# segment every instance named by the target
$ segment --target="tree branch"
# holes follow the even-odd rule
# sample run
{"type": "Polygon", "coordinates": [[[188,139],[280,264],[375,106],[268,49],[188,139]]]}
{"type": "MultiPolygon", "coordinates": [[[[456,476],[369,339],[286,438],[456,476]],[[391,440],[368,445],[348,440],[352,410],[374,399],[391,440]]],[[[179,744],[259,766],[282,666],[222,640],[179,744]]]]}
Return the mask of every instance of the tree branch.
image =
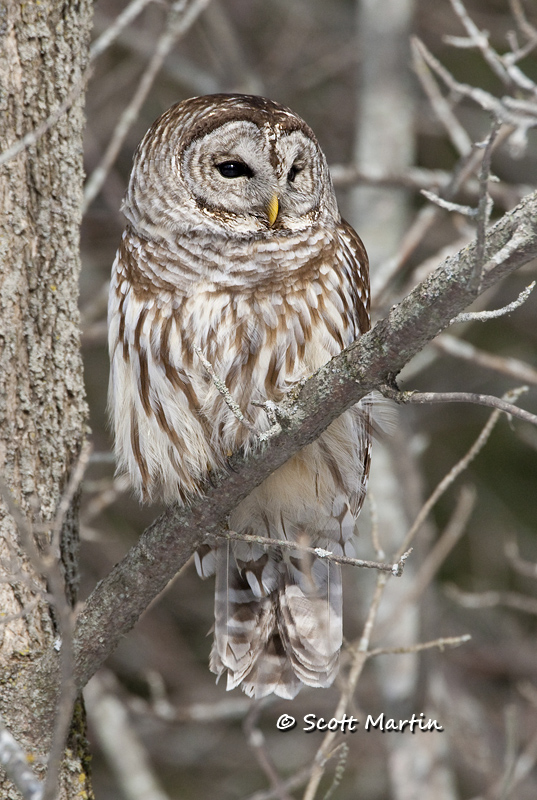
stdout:
{"type": "MultiPolygon", "coordinates": [[[[449,403],[470,403],[498,409],[509,415],[530,423],[537,426],[537,416],[497,396],[465,392],[447,392],[443,393],[435,392],[415,392],[411,391],[397,392],[388,387],[382,389],[384,395],[397,402],[403,404],[411,403],[418,404],[449,403]]],[[[521,390],[527,391],[528,387],[520,387],[521,390]]]]}
{"type": "MultiPolygon", "coordinates": [[[[305,383],[291,409],[292,413],[282,424],[282,432],[245,459],[239,452],[230,458],[228,472],[213,476],[204,496],[193,500],[188,508],[171,506],[145,530],[139,541],[105,579],[98,584],[79,617],[76,632],[76,681],[82,687],[137,620],[150,603],[207,537],[217,535],[224,530],[227,516],[251,491],[298,451],[313,441],[341,414],[375,388],[391,382],[405,364],[450,323],[453,318],[476,299],[472,284],[476,247],[475,242],[447,260],[369,332],[320,369],[305,383]]],[[[537,193],[529,196],[491,228],[486,238],[485,256],[480,290],[484,291],[507,275],[537,256],[537,193]]],[[[47,657],[52,661],[58,657],[52,654],[47,657]]]]}

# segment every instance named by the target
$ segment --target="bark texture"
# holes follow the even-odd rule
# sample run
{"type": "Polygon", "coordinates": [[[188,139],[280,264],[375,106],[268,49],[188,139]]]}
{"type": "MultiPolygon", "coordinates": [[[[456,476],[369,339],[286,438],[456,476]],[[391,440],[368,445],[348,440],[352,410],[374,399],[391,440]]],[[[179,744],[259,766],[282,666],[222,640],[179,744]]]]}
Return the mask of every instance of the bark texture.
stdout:
{"type": "MultiPolygon", "coordinates": [[[[78,324],[79,231],[83,173],[82,164],[83,90],[68,111],[37,142],[0,167],[0,464],[4,484],[32,528],[40,547],[46,546],[48,525],[54,518],[58,504],[87,429],[78,324]]],[[[47,0],[26,3],[12,0],[0,4],[0,153],[6,150],[55,112],[81,82],[86,65],[91,15],[91,0],[47,0]]],[[[2,498],[0,509],[0,715],[32,760],[37,774],[43,774],[53,719],[54,693],[45,688],[51,684],[35,664],[52,647],[57,634],[43,578],[34,570],[22,547],[16,527],[2,498]]],[[[60,798],[90,797],[83,751],[71,742],[62,769],[60,798]]],[[[76,595],[77,513],[68,513],[62,532],[62,553],[68,598],[73,601],[76,595]]],[[[0,771],[0,797],[9,799],[21,797],[0,771]]]]}

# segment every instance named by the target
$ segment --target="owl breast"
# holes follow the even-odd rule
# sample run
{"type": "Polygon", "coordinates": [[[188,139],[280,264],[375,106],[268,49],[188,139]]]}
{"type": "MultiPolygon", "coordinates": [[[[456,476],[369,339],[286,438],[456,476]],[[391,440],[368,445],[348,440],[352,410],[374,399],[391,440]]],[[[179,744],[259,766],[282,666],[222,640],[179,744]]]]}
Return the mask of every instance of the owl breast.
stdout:
{"type": "Polygon", "coordinates": [[[209,472],[223,468],[231,452],[253,446],[252,433],[233,415],[198,355],[201,351],[250,422],[261,432],[271,425],[264,410],[252,403],[279,402],[290,388],[325,363],[360,334],[356,308],[363,303],[352,280],[352,273],[333,236],[313,230],[304,240],[261,241],[253,253],[221,257],[216,246],[173,251],[169,246],[142,239],[127,229],[114,266],[110,307],[111,395],[113,399],[117,452],[121,469],[127,470],[142,499],[162,498],[166,503],[202,492],[209,472]]]}

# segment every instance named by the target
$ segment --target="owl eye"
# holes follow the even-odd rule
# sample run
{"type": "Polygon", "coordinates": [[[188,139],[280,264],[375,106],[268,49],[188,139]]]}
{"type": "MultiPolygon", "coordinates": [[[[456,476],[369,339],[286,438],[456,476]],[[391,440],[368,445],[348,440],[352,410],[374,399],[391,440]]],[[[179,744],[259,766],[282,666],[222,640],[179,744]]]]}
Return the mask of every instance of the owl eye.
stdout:
{"type": "Polygon", "coordinates": [[[287,176],[287,180],[291,183],[293,183],[298,173],[302,171],[301,167],[295,164],[290,168],[290,169],[287,176]]]}
{"type": "Polygon", "coordinates": [[[222,176],[226,178],[231,178],[231,179],[245,176],[251,178],[254,174],[252,170],[245,164],[242,162],[229,160],[216,165],[216,167],[222,176]]]}

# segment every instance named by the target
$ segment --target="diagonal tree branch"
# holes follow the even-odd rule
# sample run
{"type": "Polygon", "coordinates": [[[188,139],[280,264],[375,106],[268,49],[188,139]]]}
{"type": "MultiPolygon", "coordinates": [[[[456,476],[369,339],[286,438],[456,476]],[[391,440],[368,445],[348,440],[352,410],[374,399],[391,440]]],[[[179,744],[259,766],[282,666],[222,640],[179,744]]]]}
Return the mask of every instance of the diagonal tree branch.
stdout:
{"type": "MultiPolygon", "coordinates": [[[[476,298],[472,282],[476,247],[475,242],[447,260],[370,331],[314,374],[305,384],[290,409],[291,413],[282,423],[282,432],[246,458],[236,453],[230,458],[228,473],[215,476],[204,497],[194,499],[189,508],[171,506],[145,530],[139,541],[92,593],[79,617],[76,629],[76,681],[81,688],[126,634],[158,593],[162,591],[193,552],[208,537],[223,530],[228,515],[238,503],[269,475],[299,450],[316,439],[333,420],[375,388],[391,382],[404,365],[476,298]]],[[[486,236],[481,292],[537,256],[537,197],[536,193],[529,196],[491,228],[486,236]]],[[[53,669],[56,656],[51,655],[43,668],[53,669]]]]}

